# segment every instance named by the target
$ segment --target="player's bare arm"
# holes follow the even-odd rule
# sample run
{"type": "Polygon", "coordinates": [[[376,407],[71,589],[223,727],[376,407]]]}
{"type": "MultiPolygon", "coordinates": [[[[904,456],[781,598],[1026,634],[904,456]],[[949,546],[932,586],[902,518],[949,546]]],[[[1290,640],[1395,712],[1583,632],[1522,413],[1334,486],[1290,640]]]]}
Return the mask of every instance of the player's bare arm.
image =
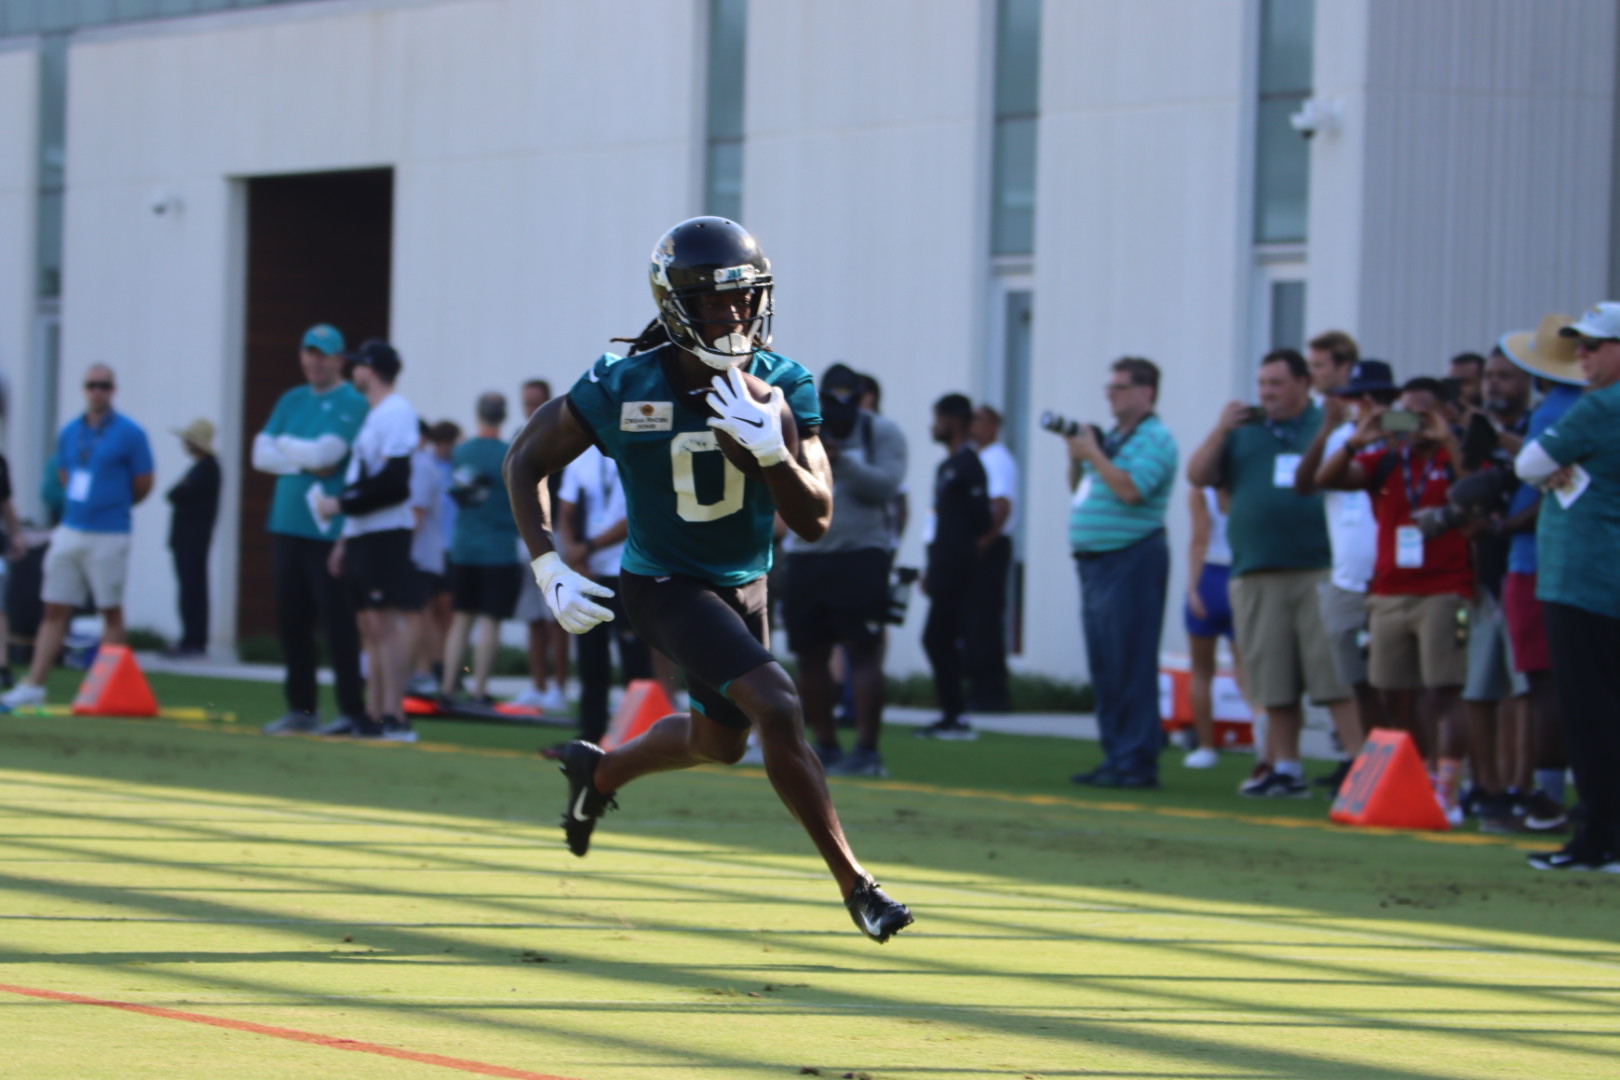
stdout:
{"type": "Polygon", "coordinates": [[[549,496],[544,484],[547,477],[562,470],[589,447],[592,438],[569,411],[564,395],[553,398],[537,410],[512,441],[503,468],[514,519],[532,559],[556,550],[551,530],[549,496]]]}
{"type": "Polygon", "coordinates": [[[808,435],[802,439],[798,455],[763,470],[762,475],[771,492],[778,513],[789,528],[806,540],[813,541],[822,537],[830,526],[832,511],[832,486],[831,467],[825,448],[818,435],[808,435]]]}

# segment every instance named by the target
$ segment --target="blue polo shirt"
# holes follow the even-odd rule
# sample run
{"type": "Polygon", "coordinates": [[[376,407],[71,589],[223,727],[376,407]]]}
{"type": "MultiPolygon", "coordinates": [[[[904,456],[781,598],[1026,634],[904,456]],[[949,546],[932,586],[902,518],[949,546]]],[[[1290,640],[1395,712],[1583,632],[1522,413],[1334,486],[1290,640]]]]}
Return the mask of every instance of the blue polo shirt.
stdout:
{"type": "Polygon", "coordinates": [[[92,427],[82,415],[65,425],[59,436],[56,462],[63,474],[65,499],[62,523],[85,532],[128,533],[131,529],[131,511],[134,501],[132,483],[138,477],[151,475],[155,467],[146,433],[135,423],[114,410],[97,426],[92,427]]]}

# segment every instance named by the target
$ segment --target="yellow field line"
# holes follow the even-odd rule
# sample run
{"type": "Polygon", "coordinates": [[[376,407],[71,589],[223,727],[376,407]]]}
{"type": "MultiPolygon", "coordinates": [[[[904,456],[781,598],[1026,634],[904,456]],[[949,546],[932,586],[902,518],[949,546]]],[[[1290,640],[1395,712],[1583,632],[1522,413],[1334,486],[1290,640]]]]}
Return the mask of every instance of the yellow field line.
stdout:
{"type": "MultiPolygon", "coordinates": [[[[1142,803],[1115,801],[1092,801],[1054,794],[998,792],[896,780],[861,780],[840,778],[839,782],[877,791],[897,791],[940,796],[983,799],[1013,804],[1101,811],[1112,813],[1144,813],[1167,817],[1228,821],[1251,825],[1295,829],[1305,828],[1345,833],[1351,828],[1327,820],[1251,814],[1209,809],[1154,806],[1142,803]]],[[[1492,846],[1534,851],[1547,845],[1547,840],[1518,840],[1476,833],[1432,832],[1363,826],[1355,831],[1374,835],[1401,836],[1429,842],[1470,846],[1492,846]]],[[[535,757],[531,752],[497,748],[466,747],[454,744],[418,743],[415,748],[426,752],[529,759],[535,757]]],[[[764,770],[750,767],[699,766],[698,770],[712,775],[762,777],[764,770]]],[[[355,740],[358,745],[398,747],[406,744],[355,740]]],[[[252,731],[207,726],[208,730],[252,735],[252,731]]]]}

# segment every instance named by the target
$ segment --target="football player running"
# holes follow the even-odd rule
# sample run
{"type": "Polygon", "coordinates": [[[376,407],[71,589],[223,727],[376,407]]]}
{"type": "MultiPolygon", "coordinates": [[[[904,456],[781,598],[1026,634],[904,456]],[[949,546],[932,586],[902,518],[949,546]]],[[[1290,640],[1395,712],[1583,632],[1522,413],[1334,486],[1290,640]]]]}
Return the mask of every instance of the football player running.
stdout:
{"type": "Polygon", "coordinates": [[[622,358],[604,354],[566,394],[540,408],[514,440],[504,466],[514,512],[536,579],[560,626],[577,635],[614,616],[596,601],[613,594],[563,563],[550,532],[550,509],[541,483],[594,443],[619,464],[627,505],[628,533],[620,578],[621,604],[640,637],[686,670],[692,712],[667,715],[641,736],[607,753],[590,742],[572,741],[560,753],[569,791],[562,824],[572,853],[585,856],[595,824],[623,786],[644,775],[712,763],[735,764],[745,752],[750,727],[757,730],[768,778],[828,864],[857,927],[880,944],[913,921],[909,909],[888,897],[856,860],[841,829],[818,759],[806,742],[796,685],[769,652],[766,593],[775,513],[808,540],[824,534],[831,516],[830,466],[818,436],[821,419],[812,375],[794,361],[769,351],[772,314],[771,266],[748,231],[727,219],[700,216],[669,229],[652,252],[650,277],[658,314],[622,358]],[[745,475],[721,450],[721,433],[758,464],[745,475]],[[793,454],[782,426],[786,411],[800,438],[793,454]],[[758,400],[750,385],[756,379],[771,388],[769,401],[758,400]]]}

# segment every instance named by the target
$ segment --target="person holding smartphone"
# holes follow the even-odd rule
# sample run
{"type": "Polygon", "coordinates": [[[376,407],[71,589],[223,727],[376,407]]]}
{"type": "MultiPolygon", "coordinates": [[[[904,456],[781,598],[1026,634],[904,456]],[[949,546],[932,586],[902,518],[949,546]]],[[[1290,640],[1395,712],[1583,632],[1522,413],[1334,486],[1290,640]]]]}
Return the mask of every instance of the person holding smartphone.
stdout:
{"type": "Polygon", "coordinates": [[[1452,484],[1467,471],[1455,433],[1443,414],[1442,389],[1437,379],[1422,377],[1408,380],[1394,409],[1373,403],[1364,408],[1355,433],[1323,463],[1316,481],[1323,489],[1369,492],[1378,526],[1376,559],[1369,594],[1369,679],[1382,698],[1390,723],[1412,734],[1425,758],[1435,752],[1441,719],[1456,708],[1467,671],[1467,606],[1475,590],[1468,538],[1457,528],[1427,536],[1414,519],[1419,510],[1447,505],[1452,484]]]}

